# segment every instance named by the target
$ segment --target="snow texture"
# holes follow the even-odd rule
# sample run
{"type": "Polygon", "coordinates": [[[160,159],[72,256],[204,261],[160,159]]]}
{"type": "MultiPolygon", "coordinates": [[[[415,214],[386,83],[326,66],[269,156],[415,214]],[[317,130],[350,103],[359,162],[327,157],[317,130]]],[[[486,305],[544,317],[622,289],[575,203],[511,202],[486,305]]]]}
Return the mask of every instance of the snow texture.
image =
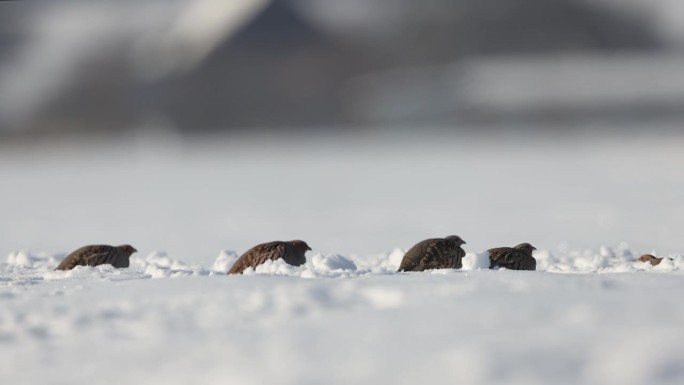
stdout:
{"type": "Polygon", "coordinates": [[[539,272],[488,270],[487,252],[467,253],[461,270],[436,270],[419,273],[396,273],[404,251],[400,249],[370,257],[312,254],[300,268],[273,260],[241,275],[224,275],[238,255],[230,250],[221,251],[211,267],[181,262],[160,251],[131,258],[131,268],[117,270],[108,265],[53,271],[63,256],[23,251],[11,253],[0,266],[0,378],[14,384],[107,384],[130,383],[165,384],[274,383],[278,384],[409,383],[526,384],[681,384],[684,379],[684,304],[680,294],[684,286],[684,257],[674,254],[657,266],[635,261],[635,253],[624,245],[591,250],[556,249],[535,251],[539,272]]]}
{"type": "Polygon", "coordinates": [[[602,138],[587,125],[585,135],[567,137],[543,127],[528,137],[513,129],[480,137],[456,134],[430,138],[422,132],[404,140],[394,131],[343,138],[234,138],[196,143],[157,136],[104,145],[50,141],[36,147],[0,146],[0,385],[159,384],[493,384],[680,385],[684,383],[684,282],[682,246],[684,136],[661,134],[637,135],[640,125],[617,122],[620,138],[602,138]],[[453,234],[464,237],[467,254],[460,270],[396,273],[406,249],[422,239],[453,234]],[[244,275],[226,275],[238,255],[258,243],[302,238],[313,248],[303,266],[293,267],[276,260],[246,271],[244,275]],[[78,267],[70,271],[53,271],[68,252],[84,244],[132,244],[136,249],[130,268],[78,267]],[[514,245],[522,241],[535,245],[538,271],[489,270],[486,248],[514,245]],[[645,252],[668,258],[657,266],[634,261],[645,252]]]}

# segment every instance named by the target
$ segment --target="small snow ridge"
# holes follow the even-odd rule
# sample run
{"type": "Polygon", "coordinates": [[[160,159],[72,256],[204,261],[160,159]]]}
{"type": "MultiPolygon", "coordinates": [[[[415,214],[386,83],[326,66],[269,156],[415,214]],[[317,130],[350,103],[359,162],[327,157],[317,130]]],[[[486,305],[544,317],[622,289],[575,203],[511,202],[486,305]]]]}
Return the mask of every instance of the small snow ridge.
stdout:
{"type": "Polygon", "coordinates": [[[490,264],[488,252],[484,251],[483,252],[473,253],[466,253],[465,257],[462,260],[463,270],[470,270],[489,269],[490,264]]]}
{"type": "Polygon", "coordinates": [[[14,252],[9,254],[6,260],[6,264],[8,267],[31,268],[37,269],[55,266],[63,259],[65,255],[48,255],[44,253],[37,254],[33,254],[25,250],[14,252]]]}
{"type": "Polygon", "coordinates": [[[145,260],[141,260],[136,258],[131,258],[131,267],[135,267],[154,278],[163,278],[184,276],[197,275],[208,275],[209,271],[199,264],[189,265],[177,260],[172,259],[163,251],[156,251],[149,254],[145,260]]]}
{"type": "Polygon", "coordinates": [[[245,275],[253,275],[255,274],[264,275],[297,276],[301,276],[302,267],[293,266],[288,264],[282,259],[275,260],[277,261],[269,260],[264,263],[253,268],[249,268],[242,272],[245,275]]]}
{"type": "Polygon", "coordinates": [[[326,256],[319,254],[317,254],[312,257],[312,263],[315,269],[322,270],[333,271],[338,270],[357,271],[357,266],[352,260],[338,254],[334,254],[326,256]]]}
{"type": "Polygon", "coordinates": [[[675,260],[669,261],[666,257],[656,270],[650,263],[637,262],[636,254],[623,243],[615,249],[603,245],[597,250],[572,250],[565,247],[554,250],[536,250],[534,256],[537,260],[537,270],[543,270],[560,273],[616,273],[646,271],[652,270],[657,271],[669,271],[680,270],[676,257],[669,257],[675,260]]]}
{"type": "MultiPolygon", "coordinates": [[[[4,285],[18,285],[35,284],[42,280],[95,278],[114,280],[149,278],[164,278],[186,276],[198,276],[214,274],[226,274],[239,257],[233,250],[223,250],[218,256],[211,267],[195,264],[188,264],[172,258],[162,251],[151,252],[147,257],[133,256],[129,269],[116,269],[109,265],[93,267],[81,266],[69,271],[53,271],[65,254],[32,253],[27,251],[11,252],[4,262],[0,262],[0,283],[4,285]]],[[[679,254],[658,256],[654,250],[649,253],[663,258],[662,262],[655,266],[637,260],[635,256],[644,252],[636,253],[624,243],[615,248],[605,246],[595,249],[572,249],[568,244],[561,244],[557,248],[536,250],[533,254],[537,261],[537,270],[555,273],[614,273],[635,272],[654,273],[681,272],[684,267],[684,258],[679,254]]],[[[396,248],[387,253],[361,257],[357,256],[349,257],[337,254],[313,254],[303,266],[291,266],[282,260],[270,261],[244,272],[245,275],[275,275],[305,278],[351,278],[366,275],[395,275],[406,251],[396,248]]],[[[463,271],[489,269],[488,253],[483,251],[474,253],[469,251],[463,259],[463,271]]],[[[433,274],[451,274],[453,270],[434,271],[433,274]]]]}
{"type": "Polygon", "coordinates": [[[338,254],[323,255],[321,254],[314,254],[305,265],[305,270],[301,272],[301,278],[340,278],[357,276],[368,272],[366,271],[359,271],[356,263],[351,259],[338,254]]]}
{"type": "Polygon", "coordinates": [[[390,252],[367,257],[352,257],[352,260],[356,263],[358,273],[389,274],[395,274],[397,271],[405,254],[404,250],[400,248],[395,248],[390,252]]]}
{"type": "Polygon", "coordinates": [[[400,248],[394,248],[389,254],[387,258],[388,265],[391,267],[391,270],[396,271],[398,270],[401,264],[401,262],[403,258],[406,253],[407,252],[400,248]]]}
{"type": "Polygon", "coordinates": [[[104,279],[114,281],[149,278],[149,275],[142,274],[134,269],[118,269],[108,264],[93,267],[91,266],[76,266],[75,268],[66,271],[49,269],[50,270],[42,272],[42,277],[46,280],[82,279],[90,279],[94,278],[99,279],[104,279]]]}
{"type": "Polygon", "coordinates": [[[215,260],[211,268],[212,273],[220,273],[227,274],[230,270],[239,257],[235,251],[229,250],[223,250],[215,260]]]}

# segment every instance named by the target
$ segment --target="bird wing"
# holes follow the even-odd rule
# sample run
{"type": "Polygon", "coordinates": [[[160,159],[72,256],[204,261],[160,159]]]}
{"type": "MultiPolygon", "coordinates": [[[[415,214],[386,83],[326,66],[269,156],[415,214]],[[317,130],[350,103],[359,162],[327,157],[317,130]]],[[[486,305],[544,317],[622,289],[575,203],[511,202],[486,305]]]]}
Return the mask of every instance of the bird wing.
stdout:
{"type": "Polygon", "coordinates": [[[509,265],[521,259],[521,255],[520,252],[513,248],[503,247],[488,250],[491,263],[494,265],[504,266],[509,265]]]}
{"type": "Polygon", "coordinates": [[[84,259],[85,263],[90,266],[96,266],[106,264],[114,265],[116,260],[116,254],[110,250],[109,251],[101,252],[87,255],[84,259]]]}
{"type": "Polygon", "coordinates": [[[399,271],[419,271],[422,269],[419,267],[421,260],[422,262],[424,252],[427,247],[427,243],[431,240],[425,240],[416,244],[409,249],[404,255],[400,264],[399,271]]]}
{"type": "Polygon", "coordinates": [[[91,265],[87,260],[90,256],[96,254],[105,253],[111,251],[111,246],[103,245],[91,245],[89,246],[85,246],[78,249],[66,256],[58,266],[55,270],[70,270],[79,265],[91,265]]]}
{"type": "Polygon", "coordinates": [[[424,270],[430,269],[443,268],[444,262],[446,256],[443,248],[439,240],[434,240],[428,244],[423,253],[420,263],[420,265],[424,266],[424,270]]]}
{"type": "Polygon", "coordinates": [[[403,258],[398,271],[420,271],[444,267],[442,262],[445,258],[444,251],[441,246],[441,239],[437,238],[438,239],[428,239],[418,243],[409,249],[403,258]]]}
{"type": "Polygon", "coordinates": [[[517,270],[536,270],[536,259],[522,251],[515,248],[510,248],[504,247],[502,248],[490,249],[488,251],[490,255],[490,268],[493,268],[497,266],[517,270]]]}
{"type": "Polygon", "coordinates": [[[255,246],[239,257],[229,272],[229,274],[234,274],[241,273],[246,269],[250,267],[255,267],[269,260],[276,260],[285,257],[287,250],[284,242],[276,241],[274,242],[266,243],[255,246]]]}
{"type": "Polygon", "coordinates": [[[85,264],[82,262],[82,258],[78,258],[81,257],[72,253],[63,259],[57,267],[56,270],[70,270],[79,265],[85,264]]]}
{"type": "Polygon", "coordinates": [[[488,251],[490,260],[496,261],[501,260],[505,260],[508,255],[512,250],[511,248],[503,247],[501,248],[497,248],[489,249],[488,251]]]}

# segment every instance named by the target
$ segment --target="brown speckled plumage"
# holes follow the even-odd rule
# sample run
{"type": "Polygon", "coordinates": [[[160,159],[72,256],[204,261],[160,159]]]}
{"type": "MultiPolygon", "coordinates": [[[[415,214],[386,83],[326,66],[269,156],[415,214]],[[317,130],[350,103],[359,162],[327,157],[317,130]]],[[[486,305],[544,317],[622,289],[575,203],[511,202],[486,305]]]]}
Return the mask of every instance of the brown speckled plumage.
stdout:
{"type": "Polygon", "coordinates": [[[532,252],[537,249],[528,243],[522,243],[512,248],[510,247],[505,247],[489,249],[490,269],[500,267],[512,270],[536,270],[536,259],[532,256],[532,252]]]}
{"type": "Polygon", "coordinates": [[[292,241],[276,241],[260,244],[253,247],[243,254],[238,259],[232,267],[228,274],[240,274],[246,269],[251,267],[253,268],[269,260],[283,259],[287,263],[291,265],[298,266],[303,265],[306,261],[305,252],[312,249],[303,241],[297,239],[292,241]]]}
{"type": "Polygon", "coordinates": [[[465,251],[460,246],[465,243],[459,236],[450,236],[443,238],[427,239],[416,244],[407,251],[402,260],[398,271],[422,271],[432,269],[440,269],[445,268],[460,269],[462,266],[462,259],[465,255],[465,251]]]}
{"type": "Polygon", "coordinates": [[[95,266],[105,264],[110,264],[117,268],[124,268],[129,267],[129,259],[132,254],[138,250],[129,245],[112,246],[106,245],[89,245],[78,249],[66,256],[55,270],[70,270],[79,265],[88,266],[95,266]]]}
{"type": "MultiPolygon", "coordinates": [[[[640,256],[638,260],[642,262],[649,262],[652,266],[656,266],[660,264],[662,262],[663,258],[658,258],[650,254],[645,254],[641,256],[640,256]]],[[[667,258],[672,261],[673,259],[671,258],[667,258]]]]}

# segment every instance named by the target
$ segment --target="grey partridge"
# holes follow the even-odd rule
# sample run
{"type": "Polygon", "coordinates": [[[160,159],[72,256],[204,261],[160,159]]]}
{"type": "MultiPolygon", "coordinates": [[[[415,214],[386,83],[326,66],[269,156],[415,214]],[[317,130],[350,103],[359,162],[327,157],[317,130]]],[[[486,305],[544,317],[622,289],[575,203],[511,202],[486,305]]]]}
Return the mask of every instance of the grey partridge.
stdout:
{"type": "Polygon", "coordinates": [[[490,269],[500,267],[512,270],[536,270],[536,259],[532,256],[532,252],[537,249],[528,243],[523,243],[513,247],[504,247],[489,249],[490,269]]]}
{"type": "MultiPolygon", "coordinates": [[[[651,266],[656,266],[660,264],[662,262],[663,258],[658,258],[650,254],[645,254],[641,256],[640,256],[638,260],[642,262],[650,262],[651,266]]],[[[671,258],[667,258],[671,261],[674,260],[671,258]]]]}
{"type": "Polygon", "coordinates": [[[453,235],[442,238],[437,238],[424,240],[411,247],[404,256],[399,267],[398,271],[422,271],[432,269],[440,269],[445,268],[460,269],[462,266],[462,259],[465,255],[465,251],[461,247],[465,242],[458,236],[453,235]]]}
{"type": "Polygon", "coordinates": [[[129,257],[138,250],[129,245],[112,246],[106,245],[89,245],[80,248],[74,251],[65,257],[55,270],[70,270],[79,265],[88,266],[96,266],[104,264],[109,264],[117,268],[128,268],[130,263],[129,257]]]}
{"type": "Polygon", "coordinates": [[[306,261],[305,252],[311,249],[306,242],[299,240],[291,241],[276,241],[260,244],[253,247],[240,256],[227,274],[242,274],[244,270],[251,267],[253,268],[269,260],[274,260],[282,259],[287,263],[294,266],[298,266],[303,265],[306,261]]]}

